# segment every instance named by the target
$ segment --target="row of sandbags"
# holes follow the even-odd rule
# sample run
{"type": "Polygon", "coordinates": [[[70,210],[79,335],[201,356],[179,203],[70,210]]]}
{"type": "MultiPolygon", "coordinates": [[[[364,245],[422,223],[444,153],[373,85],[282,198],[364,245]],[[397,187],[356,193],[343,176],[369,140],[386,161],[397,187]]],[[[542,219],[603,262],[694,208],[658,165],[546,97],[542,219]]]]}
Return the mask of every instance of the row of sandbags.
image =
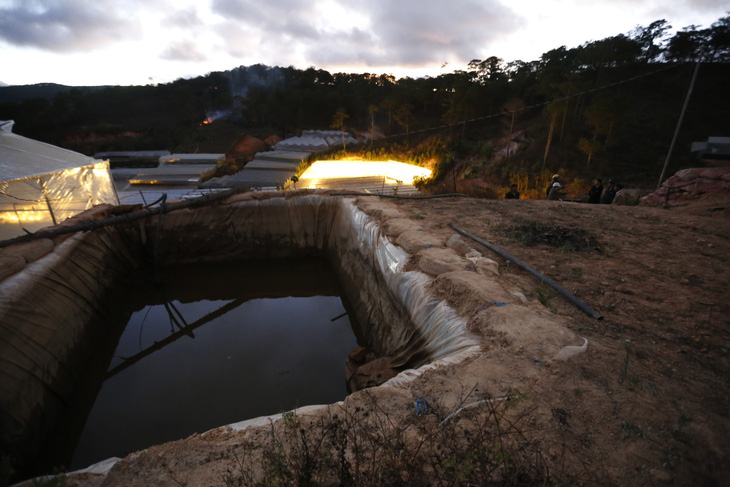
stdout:
{"type": "Polygon", "coordinates": [[[641,198],[640,202],[651,206],[667,204],[671,206],[685,205],[690,200],[701,198],[707,195],[724,195],[730,197],[730,166],[724,167],[700,168],[690,168],[679,171],[665,181],[657,191],[641,198]]]}

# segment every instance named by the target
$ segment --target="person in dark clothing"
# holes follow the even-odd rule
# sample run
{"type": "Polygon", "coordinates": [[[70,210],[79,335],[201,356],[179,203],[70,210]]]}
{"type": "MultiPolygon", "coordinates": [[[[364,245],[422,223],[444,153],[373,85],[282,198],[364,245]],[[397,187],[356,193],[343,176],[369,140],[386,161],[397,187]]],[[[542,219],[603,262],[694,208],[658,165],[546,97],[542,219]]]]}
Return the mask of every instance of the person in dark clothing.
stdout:
{"type": "Polygon", "coordinates": [[[588,203],[592,204],[596,204],[600,203],[601,195],[603,191],[602,179],[598,178],[594,180],[594,184],[591,188],[588,193],[588,203]]]}
{"type": "Polygon", "coordinates": [[[509,191],[505,194],[505,199],[518,199],[520,198],[520,194],[519,192],[516,184],[512,184],[509,191]]]}
{"type": "Polygon", "coordinates": [[[611,204],[616,194],[616,185],[613,180],[609,180],[605,191],[600,201],[601,204],[611,204]]]}

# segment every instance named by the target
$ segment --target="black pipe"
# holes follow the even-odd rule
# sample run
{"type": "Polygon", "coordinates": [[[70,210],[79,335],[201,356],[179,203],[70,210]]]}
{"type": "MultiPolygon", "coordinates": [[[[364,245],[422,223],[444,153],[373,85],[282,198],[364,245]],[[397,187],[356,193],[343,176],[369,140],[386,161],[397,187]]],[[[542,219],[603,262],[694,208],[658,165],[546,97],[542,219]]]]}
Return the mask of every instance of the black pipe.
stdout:
{"type": "Polygon", "coordinates": [[[598,320],[603,319],[602,315],[588,306],[572,294],[553,281],[514,257],[500,248],[487,242],[480,238],[460,228],[453,224],[449,223],[448,226],[463,235],[477,242],[495,252],[506,259],[512,262],[537,277],[543,282],[547,284],[556,290],[582,311],[588,315],[598,320]]]}

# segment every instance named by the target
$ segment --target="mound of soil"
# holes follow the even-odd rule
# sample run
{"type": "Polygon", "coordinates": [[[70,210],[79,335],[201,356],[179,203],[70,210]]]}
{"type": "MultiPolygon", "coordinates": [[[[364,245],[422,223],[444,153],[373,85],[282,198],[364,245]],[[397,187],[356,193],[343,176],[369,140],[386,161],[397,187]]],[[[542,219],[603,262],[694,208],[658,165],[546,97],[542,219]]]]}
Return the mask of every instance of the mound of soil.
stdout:
{"type": "Polygon", "coordinates": [[[246,157],[250,157],[263,150],[266,148],[266,142],[247,134],[243,136],[235,142],[231,150],[237,157],[245,156],[246,157]]]}

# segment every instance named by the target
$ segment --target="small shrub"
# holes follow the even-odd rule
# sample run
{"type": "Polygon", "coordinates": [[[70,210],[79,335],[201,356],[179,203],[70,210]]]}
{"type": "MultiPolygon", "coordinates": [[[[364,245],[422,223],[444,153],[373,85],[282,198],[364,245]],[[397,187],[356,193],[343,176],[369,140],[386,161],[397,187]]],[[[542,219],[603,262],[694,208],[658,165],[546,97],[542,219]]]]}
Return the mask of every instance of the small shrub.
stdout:
{"type": "Polygon", "coordinates": [[[558,294],[556,290],[551,287],[546,285],[541,281],[541,282],[537,289],[537,295],[539,302],[549,309],[555,313],[556,311],[554,307],[550,303],[558,294]]]}
{"type": "Polygon", "coordinates": [[[282,420],[271,424],[267,442],[258,450],[249,443],[234,451],[234,462],[221,478],[225,486],[339,485],[344,486],[409,485],[485,485],[506,486],[549,485],[556,479],[555,475],[550,476],[538,445],[525,439],[520,427],[533,411],[518,412],[515,408],[525,396],[517,392],[498,399],[475,394],[473,389],[454,408],[446,409],[436,401],[427,401],[427,408],[419,411],[411,404],[405,406],[413,412],[395,421],[367,391],[365,406],[349,409],[333,406],[327,414],[315,417],[300,416],[294,412],[286,413],[282,420]]]}

